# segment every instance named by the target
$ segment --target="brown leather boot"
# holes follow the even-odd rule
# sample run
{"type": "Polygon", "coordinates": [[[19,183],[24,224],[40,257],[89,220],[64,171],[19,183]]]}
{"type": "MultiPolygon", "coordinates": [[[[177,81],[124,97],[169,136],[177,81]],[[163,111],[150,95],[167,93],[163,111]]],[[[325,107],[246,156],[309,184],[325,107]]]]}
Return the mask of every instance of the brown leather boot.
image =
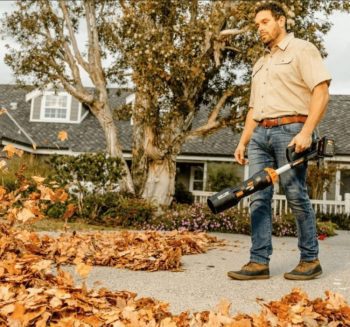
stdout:
{"type": "Polygon", "coordinates": [[[246,280],[263,279],[267,279],[270,277],[269,272],[269,268],[268,264],[262,264],[254,262],[249,262],[240,269],[242,270],[236,271],[229,271],[227,274],[230,278],[238,280],[246,280]]]}
{"type": "Polygon", "coordinates": [[[291,280],[308,280],[313,279],[322,274],[322,270],[319,259],[316,259],[312,261],[300,261],[298,265],[290,272],[284,274],[284,278],[291,280]]]}

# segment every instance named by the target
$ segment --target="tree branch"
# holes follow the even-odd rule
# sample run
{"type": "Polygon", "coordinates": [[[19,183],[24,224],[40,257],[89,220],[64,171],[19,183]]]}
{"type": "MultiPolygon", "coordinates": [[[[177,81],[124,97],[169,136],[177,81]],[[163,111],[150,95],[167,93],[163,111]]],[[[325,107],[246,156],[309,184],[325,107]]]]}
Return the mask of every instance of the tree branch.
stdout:
{"type": "Polygon", "coordinates": [[[196,129],[191,131],[187,134],[186,139],[189,138],[196,136],[203,135],[207,134],[209,132],[214,131],[222,127],[223,125],[223,121],[225,120],[217,120],[218,115],[220,111],[225,104],[227,99],[234,94],[234,89],[229,89],[227,90],[226,90],[217,103],[210,114],[206,123],[206,124],[196,129]]]}
{"type": "Polygon", "coordinates": [[[208,119],[208,122],[209,124],[215,121],[222,107],[225,105],[227,98],[231,97],[234,93],[234,89],[230,88],[224,92],[220,99],[212,111],[208,119]]]}
{"type": "Polygon", "coordinates": [[[223,127],[232,126],[244,121],[244,117],[242,116],[237,118],[231,119],[221,119],[210,125],[206,125],[201,127],[186,134],[185,139],[185,141],[198,137],[201,137],[209,135],[223,128],[223,127]]]}
{"type": "MultiPolygon", "coordinates": [[[[63,33],[63,29],[58,28],[58,33],[63,45],[64,50],[60,52],[64,56],[63,60],[68,63],[69,66],[71,70],[73,77],[74,80],[81,92],[84,88],[82,84],[80,73],[78,66],[77,66],[73,55],[65,38],[63,33]]],[[[56,16],[57,17],[53,11],[51,6],[48,0],[45,0],[45,4],[46,8],[51,14],[56,16]]],[[[52,42],[53,42],[53,38],[52,37],[49,29],[47,25],[45,24],[44,23],[47,38],[52,42]]]]}
{"type": "Polygon", "coordinates": [[[237,52],[241,52],[241,50],[237,48],[230,46],[225,46],[224,49],[232,50],[233,51],[237,52]]]}
{"type": "Polygon", "coordinates": [[[190,9],[190,22],[191,24],[195,24],[197,20],[198,10],[198,0],[192,0],[191,6],[190,9]]]}
{"type": "MultiPolygon", "coordinates": [[[[56,75],[52,75],[51,78],[55,80],[55,79],[60,81],[67,92],[69,93],[81,102],[88,104],[91,104],[94,100],[94,96],[86,91],[84,88],[82,89],[75,88],[63,75],[60,71],[61,67],[52,57],[51,58],[47,60],[47,62],[51,68],[55,70],[56,71],[56,75]]],[[[47,75],[50,75],[49,71],[47,75]]]]}
{"type": "Polygon", "coordinates": [[[250,28],[247,26],[243,27],[245,28],[239,29],[229,29],[220,31],[219,36],[222,37],[231,36],[235,36],[246,32],[250,28]]]}
{"type": "Polygon", "coordinates": [[[72,22],[69,16],[65,1],[63,0],[59,0],[59,4],[63,14],[64,20],[66,24],[70,37],[72,44],[73,50],[76,58],[79,64],[84,68],[87,73],[89,73],[89,65],[84,59],[81,54],[77,45],[77,43],[75,35],[73,28],[72,22]]]}
{"type": "Polygon", "coordinates": [[[91,70],[90,72],[90,76],[96,86],[105,87],[106,83],[105,76],[102,68],[101,61],[100,47],[97,29],[96,23],[95,10],[92,6],[94,6],[94,2],[90,0],[85,0],[84,5],[86,13],[86,18],[88,34],[89,45],[88,54],[88,58],[91,70]]]}
{"type": "Polygon", "coordinates": [[[128,8],[125,3],[125,0],[119,0],[119,2],[123,10],[127,10],[128,8]]]}

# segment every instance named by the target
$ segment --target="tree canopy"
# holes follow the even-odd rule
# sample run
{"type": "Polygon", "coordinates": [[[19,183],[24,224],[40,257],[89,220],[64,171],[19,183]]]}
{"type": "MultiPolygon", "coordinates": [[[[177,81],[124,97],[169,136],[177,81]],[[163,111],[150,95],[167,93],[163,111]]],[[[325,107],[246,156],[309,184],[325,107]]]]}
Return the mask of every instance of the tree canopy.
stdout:
{"type": "MultiPolygon", "coordinates": [[[[236,128],[243,119],[249,93],[250,72],[253,64],[262,53],[263,48],[258,39],[254,22],[254,7],[259,3],[255,1],[146,0],[95,0],[69,1],[30,0],[17,2],[17,9],[5,17],[3,31],[12,37],[21,46],[20,50],[12,48],[4,58],[20,81],[29,76],[36,86],[58,83],[79,100],[87,105],[99,120],[107,138],[107,151],[121,157],[122,151],[116,135],[116,130],[108,100],[108,83],[125,82],[126,72],[130,72],[136,98],[132,109],[133,125],[133,155],[132,178],[126,174],[127,184],[138,193],[157,202],[168,204],[174,192],[175,162],[183,144],[190,138],[206,136],[224,127],[236,128]],[[96,91],[91,91],[84,87],[81,76],[82,70],[88,75],[96,91]],[[194,118],[202,108],[206,110],[206,118],[197,125],[193,125],[194,118]],[[86,29],[87,44],[79,44],[77,37],[78,29],[86,29]],[[106,57],[111,58],[109,67],[104,65],[106,57]]],[[[286,0],[282,2],[287,14],[288,29],[298,37],[311,41],[325,54],[322,36],[332,28],[328,16],[336,10],[350,11],[350,0],[338,1],[308,0],[286,0]]]]}

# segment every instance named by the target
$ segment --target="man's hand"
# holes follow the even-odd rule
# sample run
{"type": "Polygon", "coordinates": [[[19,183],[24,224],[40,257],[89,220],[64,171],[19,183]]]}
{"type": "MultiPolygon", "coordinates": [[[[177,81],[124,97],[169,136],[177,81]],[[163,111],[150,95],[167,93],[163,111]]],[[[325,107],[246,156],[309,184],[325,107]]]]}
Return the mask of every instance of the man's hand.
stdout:
{"type": "Polygon", "coordinates": [[[288,146],[288,147],[291,146],[295,145],[295,152],[298,153],[302,152],[309,148],[311,145],[312,141],[312,137],[310,134],[306,133],[300,132],[292,139],[288,146]]]}
{"type": "Polygon", "coordinates": [[[240,143],[239,143],[234,153],[234,156],[238,163],[242,165],[246,164],[248,161],[244,158],[246,147],[246,146],[240,143]]]}

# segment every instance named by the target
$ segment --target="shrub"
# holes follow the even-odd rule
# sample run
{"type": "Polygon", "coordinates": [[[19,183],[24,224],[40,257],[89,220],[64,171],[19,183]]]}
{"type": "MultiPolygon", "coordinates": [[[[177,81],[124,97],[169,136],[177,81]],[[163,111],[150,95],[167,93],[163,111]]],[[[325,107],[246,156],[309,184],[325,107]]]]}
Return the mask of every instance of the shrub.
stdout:
{"type": "Polygon", "coordinates": [[[117,196],[108,194],[118,189],[118,183],[124,172],[119,158],[110,157],[103,153],[97,153],[93,154],[84,154],[77,156],[54,156],[50,158],[50,162],[56,172],[49,177],[60,185],[68,188],[77,205],[79,216],[95,220],[100,213],[104,206],[108,206],[111,198],[117,196]],[[102,194],[107,194],[106,197],[102,194]]]}
{"type": "Polygon", "coordinates": [[[208,231],[227,232],[249,234],[250,230],[249,216],[247,213],[238,211],[236,208],[232,208],[217,215],[212,214],[206,205],[200,204],[187,205],[183,204],[177,204],[165,211],[162,215],[155,217],[146,224],[141,225],[140,228],[144,229],[167,230],[171,230],[175,229],[179,230],[200,231],[208,231]]]}
{"type": "Polygon", "coordinates": [[[147,200],[136,198],[120,196],[117,200],[115,208],[110,208],[105,212],[101,214],[101,218],[104,224],[108,226],[133,227],[137,228],[142,225],[149,223],[156,212],[157,208],[147,200]]]}
{"type": "Polygon", "coordinates": [[[87,223],[102,225],[112,227],[136,227],[151,220],[152,216],[156,213],[156,207],[146,200],[115,192],[109,192],[102,194],[88,194],[84,197],[82,211],[76,213],[78,217],[89,222],[87,223]]]}
{"type": "Polygon", "coordinates": [[[103,191],[107,192],[113,190],[120,179],[124,174],[122,167],[121,161],[119,158],[111,157],[104,153],[87,153],[77,156],[59,156],[57,155],[50,158],[50,163],[55,170],[55,174],[50,177],[63,186],[73,183],[78,186],[79,191],[86,192],[86,183],[91,182],[93,185],[93,191],[103,191]]]}
{"type": "Polygon", "coordinates": [[[285,214],[281,216],[276,216],[274,217],[272,222],[273,228],[273,235],[278,236],[297,236],[297,229],[295,219],[293,215],[291,214],[285,214]]]}
{"type": "Polygon", "coordinates": [[[227,187],[231,187],[237,184],[241,180],[237,175],[236,167],[232,164],[226,163],[218,163],[216,164],[212,164],[208,165],[208,189],[211,191],[219,191],[227,187]]]}
{"type": "MultiPolygon", "coordinates": [[[[141,229],[166,230],[182,230],[197,231],[220,232],[224,232],[246,234],[250,234],[250,216],[247,210],[241,211],[236,208],[232,208],[216,215],[209,210],[206,205],[197,203],[192,205],[178,204],[167,210],[162,215],[153,217],[149,222],[138,226],[141,229]]],[[[295,220],[293,214],[288,214],[281,216],[277,216],[273,218],[273,235],[278,236],[297,236],[297,229],[295,220]]],[[[317,222],[317,228],[318,234],[323,234],[327,236],[335,235],[334,229],[334,225],[327,223],[323,223],[317,222]]]]}
{"type": "Polygon", "coordinates": [[[82,201],[82,206],[81,211],[78,211],[79,218],[86,220],[90,223],[99,224],[103,223],[103,216],[110,214],[112,215],[116,213],[119,201],[119,195],[115,192],[108,192],[103,194],[93,193],[89,193],[85,195],[82,201]]]}
{"type": "Polygon", "coordinates": [[[315,199],[321,199],[324,192],[328,192],[332,184],[335,179],[335,174],[337,170],[337,165],[330,163],[326,164],[328,165],[320,166],[313,164],[309,165],[307,173],[307,182],[310,198],[315,199]]]}
{"type": "Polygon", "coordinates": [[[346,230],[350,230],[350,214],[326,214],[320,213],[322,214],[317,214],[317,219],[321,222],[325,222],[330,221],[335,224],[336,224],[338,229],[346,230]]]}
{"type": "Polygon", "coordinates": [[[174,200],[176,203],[185,204],[193,204],[194,200],[194,198],[193,194],[189,191],[188,190],[183,183],[176,183],[175,188],[174,200]]]}
{"type": "Polygon", "coordinates": [[[62,218],[67,209],[67,204],[66,202],[62,203],[60,202],[56,202],[58,203],[50,203],[47,208],[46,212],[44,212],[47,217],[51,218],[58,219],[62,218]]]}
{"type": "Polygon", "coordinates": [[[338,227],[337,225],[330,221],[326,221],[320,222],[322,221],[317,221],[317,231],[318,235],[321,235],[332,236],[336,235],[335,229],[339,228],[338,227]]]}

